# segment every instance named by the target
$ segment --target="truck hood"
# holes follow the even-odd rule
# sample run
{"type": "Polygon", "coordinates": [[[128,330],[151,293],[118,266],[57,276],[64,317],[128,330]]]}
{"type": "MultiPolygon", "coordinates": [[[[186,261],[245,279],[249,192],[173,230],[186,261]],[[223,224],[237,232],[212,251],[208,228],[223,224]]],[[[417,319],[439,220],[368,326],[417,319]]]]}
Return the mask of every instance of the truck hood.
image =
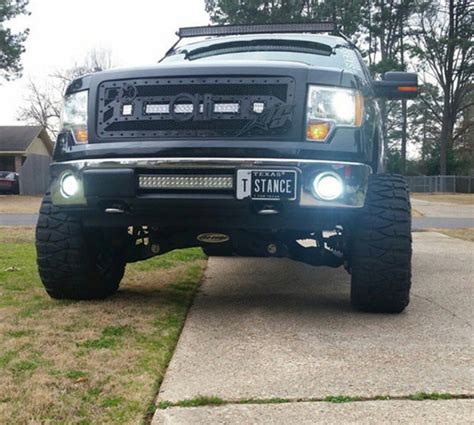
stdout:
{"type": "Polygon", "coordinates": [[[243,76],[289,76],[300,82],[305,82],[309,84],[319,84],[352,88],[357,88],[361,85],[358,77],[339,68],[317,67],[295,62],[273,61],[247,61],[243,62],[237,61],[223,61],[208,63],[189,63],[185,62],[161,64],[150,66],[107,70],[90,76],[92,82],[99,85],[102,81],[138,78],[169,77],[183,77],[234,76],[238,75],[243,76]]]}

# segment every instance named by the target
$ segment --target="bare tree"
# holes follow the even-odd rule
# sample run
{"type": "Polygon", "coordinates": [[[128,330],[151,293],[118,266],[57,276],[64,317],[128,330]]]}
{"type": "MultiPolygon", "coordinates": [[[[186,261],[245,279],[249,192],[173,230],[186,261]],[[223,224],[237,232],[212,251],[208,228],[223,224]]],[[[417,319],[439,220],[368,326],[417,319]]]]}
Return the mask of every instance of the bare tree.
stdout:
{"type": "Polygon", "coordinates": [[[59,128],[62,100],[63,95],[66,88],[72,80],[84,75],[108,69],[113,66],[113,58],[110,50],[100,49],[92,49],[86,56],[82,62],[76,64],[70,68],[57,71],[48,77],[44,85],[38,82],[30,81],[27,88],[27,94],[24,104],[17,113],[20,120],[43,126],[50,134],[54,138],[56,138],[59,128]]]}
{"type": "MultiPolygon", "coordinates": [[[[367,11],[362,22],[366,28],[367,57],[371,71],[375,75],[382,75],[388,71],[407,69],[404,56],[407,32],[404,28],[415,12],[415,0],[366,0],[366,6],[367,11]]],[[[385,150],[388,151],[390,142],[389,115],[392,108],[390,103],[380,98],[380,102],[385,150]]],[[[401,119],[402,131],[397,133],[397,137],[402,139],[401,147],[402,155],[401,167],[404,171],[406,156],[407,133],[406,128],[406,101],[397,118],[401,119]]]]}
{"type": "Polygon", "coordinates": [[[58,81],[62,86],[64,90],[72,80],[84,75],[102,71],[112,68],[114,64],[113,56],[111,50],[107,49],[92,49],[87,54],[85,58],[79,63],[76,62],[75,65],[70,68],[59,70],[52,74],[52,77],[58,81]]]}
{"type": "Polygon", "coordinates": [[[60,119],[61,111],[61,97],[57,89],[52,87],[47,88],[43,87],[37,82],[30,80],[27,87],[28,93],[25,102],[25,106],[20,108],[18,116],[20,120],[30,122],[44,127],[54,138],[56,137],[60,119]]]}
{"type": "Polygon", "coordinates": [[[426,105],[441,122],[440,149],[440,174],[448,174],[448,152],[453,148],[453,143],[458,137],[456,124],[460,121],[464,110],[472,106],[472,102],[466,102],[470,89],[472,91],[474,67],[474,54],[471,25],[474,18],[474,8],[469,0],[448,0],[441,2],[428,2],[422,5],[419,16],[419,29],[416,33],[417,44],[413,51],[420,59],[420,63],[441,88],[442,96],[442,101],[426,105]]]}

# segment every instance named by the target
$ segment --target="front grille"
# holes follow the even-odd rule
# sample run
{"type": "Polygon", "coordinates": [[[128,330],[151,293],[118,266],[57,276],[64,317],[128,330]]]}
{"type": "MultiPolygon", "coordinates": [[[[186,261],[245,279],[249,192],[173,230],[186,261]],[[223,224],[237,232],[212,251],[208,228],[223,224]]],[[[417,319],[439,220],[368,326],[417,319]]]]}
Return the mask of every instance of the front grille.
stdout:
{"type": "Polygon", "coordinates": [[[194,138],[199,137],[226,138],[283,137],[291,129],[295,99],[295,82],[293,78],[285,77],[247,77],[219,78],[169,78],[110,81],[102,83],[99,87],[99,98],[97,122],[97,131],[99,138],[194,138]]]}

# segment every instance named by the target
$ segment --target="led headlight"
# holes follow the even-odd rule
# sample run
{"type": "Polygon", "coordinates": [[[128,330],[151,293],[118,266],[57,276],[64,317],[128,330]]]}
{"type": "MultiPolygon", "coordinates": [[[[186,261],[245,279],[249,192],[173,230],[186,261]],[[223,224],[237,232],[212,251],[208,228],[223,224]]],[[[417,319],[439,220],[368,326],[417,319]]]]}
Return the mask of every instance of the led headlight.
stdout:
{"type": "Polygon", "coordinates": [[[326,201],[333,201],[340,197],[344,192],[344,184],[341,177],[337,173],[331,172],[323,172],[315,177],[313,184],[313,193],[320,199],[326,201]]]}
{"type": "Polygon", "coordinates": [[[67,172],[61,177],[60,184],[60,189],[61,193],[64,198],[69,198],[73,197],[78,194],[80,187],[79,182],[75,176],[71,173],[67,172]]]}
{"type": "Polygon", "coordinates": [[[339,88],[316,86],[309,86],[307,106],[307,139],[313,141],[325,141],[331,129],[335,126],[341,126],[358,127],[362,124],[363,108],[363,101],[361,93],[355,90],[339,88]]]}
{"type": "Polygon", "coordinates": [[[88,143],[87,122],[88,91],[81,91],[65,96],[62,114],[62,129],[71,131],[72,134],[76,143],[88,143]]]}

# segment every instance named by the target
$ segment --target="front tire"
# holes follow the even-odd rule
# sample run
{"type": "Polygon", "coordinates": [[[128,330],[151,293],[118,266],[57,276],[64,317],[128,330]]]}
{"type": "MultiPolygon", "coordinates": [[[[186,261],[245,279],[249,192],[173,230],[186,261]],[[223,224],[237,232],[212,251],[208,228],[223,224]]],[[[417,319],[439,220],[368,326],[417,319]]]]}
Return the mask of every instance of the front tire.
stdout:
{"type": "Polygon", "coordinates": [[[40,277],[48,294],[53,298],[58,299],[86,300],[103,299],[113,294],[118,290],[120,282],[123,277],[126,263],[125,254],[126,229],[112,229],[108,231],[101,229],[88,229],[83,226],[79,217],[60,210],[60,208],[53,206],[49,194],[43,199],[36,231],[36,244],[38,268],[40,277]]]}
{"type": "Polygon", "coordinates": [[[409,303],[411,282],[411,266],[412,248],[411,225],[411,208],[408,187],[404,177],[397,175],[374,175],[369,178],[368,190],[365,205],[354,224],[351,246],[350,263],[351,279],[351,302],[354,307],[363,311],[389,313],[401,313],[409,303]]]}

